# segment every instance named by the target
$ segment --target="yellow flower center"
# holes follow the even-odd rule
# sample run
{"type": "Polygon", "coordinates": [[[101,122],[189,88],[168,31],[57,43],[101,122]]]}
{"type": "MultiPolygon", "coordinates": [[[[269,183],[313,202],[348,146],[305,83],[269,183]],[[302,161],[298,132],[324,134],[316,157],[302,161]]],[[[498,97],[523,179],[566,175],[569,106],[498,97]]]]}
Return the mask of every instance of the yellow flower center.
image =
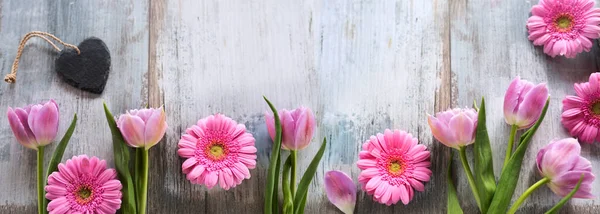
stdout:
{"type": "Polygon", "coordinates": [[[595,115],[600,116],[600,101],[598,101],[594,103],[591,106],[591,110],[595,115]]]}
{"type": "Polygon", "coordinates": [[[403,163],[399,160],[393,160],[392,162],[391,160],[388,166],[388,171],[392,174],[397,175],[402,173],[404,169],[404,167],[403,163]]]}
{"type": "Polygon", "coordinates": [[[227,153],[227,151],[224,144],[220,142],[214,142],[207,146],[206,151],[207,156],[211,159],[214,160],[221,160],[225,158],[227,153]]]}
{"type": "Polygon", "coordinates": [[[81,204],[84,204],[90,202],[93,197],[93,192],[91,188],[87,186],[81,186],[76,192],[76,201],[81,204]]]}
{"type": "Polygon", "coordinates": [[[559,15],[554,19],[554,23],[556,27],[556,29],[560,32],[566,32],[571,31],[574,22],[573,21],[573,16],[569,14],[564,13],[559,15]]]}

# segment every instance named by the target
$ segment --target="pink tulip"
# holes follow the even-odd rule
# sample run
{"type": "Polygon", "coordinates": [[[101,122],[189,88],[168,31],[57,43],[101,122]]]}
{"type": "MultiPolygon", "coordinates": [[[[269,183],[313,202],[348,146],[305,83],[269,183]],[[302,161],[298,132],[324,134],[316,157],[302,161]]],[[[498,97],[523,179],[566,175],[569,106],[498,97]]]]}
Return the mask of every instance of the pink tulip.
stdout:
{"type": "Polygon", "coordinates": [[[119,116],[117,123],[117,125],[128,145],[135,148],[142,147],[147,150],[158,143],[163,137],[167,129],[166,116],[164,110],[162,108],[154,109],[155,108],[136,110],[138,109],[131,110],[124,114],[119,116]]]}
{"type": "Polygon", "coordinates": [[[530,82],[521,79],[517,76],[510,84],[506,92],[504,100],[504,114],[506,122],[510,125],[515,125],[520,129],[529,128],[538,120],[548,97],[548,89],[545,83],[541,83],[535,86],[530,82]]]}
{"type": "MultiPolygon", "coordinates": [[[[282,148],[288,150],[300,150],[308,146],[314,133],[316,125],[314,115],[309,108],[299,107],[299,108],[289,111],[285,109],[278,111],[282,128],[282,148]]],[[[268,131],[273,140],[275,137],[275,131],[274,118],[271,113],[267,112],[265,115],[265,119],[268,131]]]]}
{"type": "Polygon", "coordinates": [[[443,144],[447,146],[455,149],[472,144],[474,141],[477,124],[477,113],[474,109],[468,108],[463,109],[457,108],[438,113],[434,116],[428,115],[428,123],[435,138],[443,144]]]}
{"type": "Polygon", "coordinates": [[[595,176],[592,172],[592,167],[590,161],[580,156],[581,147],[577,140],[573,138],[565,138],[567,139],[557,140],[552,142],[539,151],[536,160],[539,173],[550,180],[548,184],[549,188],[556,194],[563,197],[573,190],[583,174],[584,178],[580,187],[580,188],[574,196],[574,198],[594,198],[595,196],[591,194],[592,186],[595,176]]]}
{"type": "Polygon", "coordinates": [[[356,202],[357,189],[352,179],[348,175],[343,172],[335,170],[326,172],[324,180],[327,196],[330,202],[340,209],[343,213],[348,214],[352,214],[354,210],[356,202]]]}
{"type": "Polygon", "coordinates": [[[47,145],[51,143],[57,135],[59,122],[59,114],[58,107],[54,100],[51,100],[43,104],[30,105],[24,108],[8,108],[7,115],[10,126],[19,143],[28,148],[37,150],[38,147],[47,145]]]}

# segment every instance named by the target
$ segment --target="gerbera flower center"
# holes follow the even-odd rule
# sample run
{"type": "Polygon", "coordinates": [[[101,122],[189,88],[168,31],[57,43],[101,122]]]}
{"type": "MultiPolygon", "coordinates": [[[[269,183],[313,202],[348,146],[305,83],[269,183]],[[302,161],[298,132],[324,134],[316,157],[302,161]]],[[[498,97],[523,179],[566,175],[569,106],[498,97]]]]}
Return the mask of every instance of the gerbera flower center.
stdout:
{"type": "Polygon", "coordinates": [[[206,151],[205,152],[207,157],[208,157],[213,160],[221,160],[225,158],[227,153],[227,150],[225,144],[221,142],[213,142],[206,147],[206,151]]]}
{"type": "Polygon", "coordinates": [[[572,15],[565,13],[560,13],[554,20],[554,24],[556,28],[559,32],[570,32],[574,24],[574,18],[572,15]]]}
{"type": "Polygon", "coordinates": [[[388,166],[388,171],[392,174],[397,175],[401,174],[404,170],[405,167],[403,162],[400,160],[391,160],[388,166]]]}
{"type": "Polygon", "coordinates": [[[595,102],[591,105],[590,109],[591,111],[591,113],[592,111],[594,115],[599,116],[600,116],[600,100],[595,102]]]}
{"type": "Polygon", "coordinates": [[[79,187],[75,192],[76,197],[76,201],[80,204],[85,204],[89,202],[93,199],[93,192],[92,188],[86,185],[79,187]]]}

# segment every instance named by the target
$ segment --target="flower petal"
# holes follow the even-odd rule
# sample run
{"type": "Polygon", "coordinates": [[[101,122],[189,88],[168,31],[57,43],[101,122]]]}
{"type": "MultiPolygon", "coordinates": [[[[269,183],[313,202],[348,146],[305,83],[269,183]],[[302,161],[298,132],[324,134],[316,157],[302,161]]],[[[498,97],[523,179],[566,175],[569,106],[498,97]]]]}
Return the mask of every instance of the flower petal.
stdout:
{"type": "Polygon", "coordinates": [[[163,137],[166,131],[167,127],[166,119],[166,115],[162,107],[158,109],[149,109],[151,112],[151,114],[145,122],[144,140],[145,144],[145,149],[148,149],[153,146],[157,144],[163,137]]]}
{"type": "Polygon", "coordinates": [[[52,100],[42,105],[37,105],[33,107],[29,115],[29,124],[33,134],[35,135],[37,143],[42,146],[51,143],[57,135],[59,122],[59,114],[57,105],[52,100]]]}
{"type": "Polygon", "coordinates": [[[143,120],[139,117],[132,115],[128,114],[124,114],[119,117],[118,122],[118,127],[127,143],[129,146],[138,148],[139,147],[145,147],[145,124],[143,120]]]}
{"type": "Polygon", "coordinates": [[[337,207],[343,212],[347,214],[353,213],[356,201],[356,194],[357,192],[355,184],[349,176],[343,172],[339,171],[328,171],[325,175],[324,182],[328,199],[333,204],[337,207]]]}

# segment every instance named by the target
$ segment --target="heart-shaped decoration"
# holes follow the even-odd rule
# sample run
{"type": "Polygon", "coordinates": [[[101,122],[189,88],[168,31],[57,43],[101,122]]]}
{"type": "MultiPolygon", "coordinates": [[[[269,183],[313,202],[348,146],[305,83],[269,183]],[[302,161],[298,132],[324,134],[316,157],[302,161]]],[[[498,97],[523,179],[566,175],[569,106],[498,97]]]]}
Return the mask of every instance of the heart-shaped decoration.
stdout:
{"type": "Polygon", "coordinates": [[[80,55],[74,49],[66,48],[61,51],[55,66],[56,72],[69,84],[82,90],[97,94],[101,94],[103,91],[107,81],[111,65],[111,59],[109,50],[105,43],[98,38],[92,37],[86,39],[77,46],[80,51],[80,55]]]}

